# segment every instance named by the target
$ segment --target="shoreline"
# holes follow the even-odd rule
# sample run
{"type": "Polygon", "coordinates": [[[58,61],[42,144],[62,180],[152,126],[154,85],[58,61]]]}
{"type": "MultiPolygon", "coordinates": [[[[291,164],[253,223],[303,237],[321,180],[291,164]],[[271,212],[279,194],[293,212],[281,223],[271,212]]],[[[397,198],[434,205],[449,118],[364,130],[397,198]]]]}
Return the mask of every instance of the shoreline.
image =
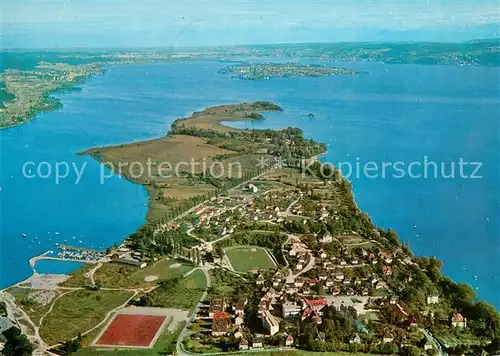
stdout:
{"type": "MultiPolygon", "coordinates": [[[[30,265],[32,268],[33,272],[31,276],[13,285],[1,290],[0,292],[12,295],[13,291],[8,291],[11,289],[17,287],[33,290],[37,290],[50,289],[50,286],[55,289],[61,283],[71,278],[74,272],[82,269],[83,267],[76,268],[73,272],[69,273],[57,274],[48,273],[44,274],[37,273],[35,267],[36,262],[43,259],[53,259],[49,257],[45,257],[52,251],[47,251],[30,259],[30,265]]],[[[345,180],[346,181],[341,183],[350,183],[346,185],[348,187],[343,195],[348,199],[352,199],[352,204],[350,209],[355,210],[360,214],[366,214],[372,226],[377,230],[380,238],[383,228],[382,229],[373,222],[371,221],[371,217],[366,213],[361,210],[356,202],[352,184],[343,176],[340,173],[339,181],[345,180]]],[[[415,256],[411,250],[404,243],[400,238],[397,243],[390,240],[384,233],[382,236],[383,240],[382,242],[386,247],[386,244],[392,244],[392,248],[400,253],[413,259],[415,256]]],[[[325,151],[313,155],[306,159],[302,159],[303,162],[318,162],[318,165],[323,165],[320,159],[329,153],[326,149],[325,151]]],[[[177,215],[167,223],[183,217],[187,212],[191,211],[201,204],[204,204],[208,201],[203,201],[192,207],[190,209],[179,211],[177,215]]],[[[66,259],[65,261],[70,262],[91,263],[98,264],[111,262],[109,261],[100,260],[95,262],[75,261],[66,259]]],[[[271,260],[278,266],[280,265],[272,253],[269,253],[269,249],[265,249],[271,260]]],[[[161,227],[155,223],[157,222],[147,222],[142,226],[148,226],[154,228],[161,227]]],[[[90,330],[86,331],[88,332],[96,329],[106,322],[108,315],[100,324],[95,326],[90,330]]],[[[440,272],[440,278],[448,279],[454,283],[458,284],[445,275],[440,272]]],[[[253,177],[240,184],[247,184],[257,178],[253,177]]],[[[218,107],[209,107],[202,111],[202,113],[207,112],[218,107]]],[[[196,114],[193,114],[190,118],[184,119],[187,120],[191,119],[196,120],[196,114]]],[[[150,202],[152,197],[150,192],[148,190],[148,202],[150,202]]],[[[121,243],[127,243],[125,242],[130,241],[130,235],[121,243]]],[[[144,141],[137,141],[132,145],[136,146],[144,141]]],[[[21,310],[23,310],[22,306],[17,303],[15,305],[21,310]]],[[[264,175],[269,173],[273,170],[271,169],[264,172],[264,175]]],[[[135,184],[139,184],[145,187],[145,185],[132,180],[135,184]]],[[[78,247],[74,249],[89,250],[87,249],[78,247]]],[[[171,134],[169,133],[161,138],[171,136],[171,134]]],[[[219,125],[220,120],[216,120],[216,125],[219,125]]],[[[94,281],[92,274],[89,278],[94,281]]],[[[71,248],[71,246],[58,246],[61,247],[67,247],[71,248]]],[[[171,125],[175,129],[175,123],[171,125]]],[[[226,108],[228,106],[221,106],[222,108],[226,108]]],[[[413,260],[415,265],[419,264],[413,260]]],[[[90,153],[86,153],[94,158],[90,153]]],[[[148,210],[152,208],[149,205],[148,210]]],[[[315,172],[312,176],[316,176],[315,172]]],[[[333,235],[337,237],[341,235],[333,235]]],[[[52,258],[58,260],[58,258],[52,258]]],[[[124,303],[120,308],[124,306],[124,303]]],[[[94,345],[90,345],[91,348],[94,345]]],[[[99,268],[100,266],[94,267],[99,268]]]]}
{"type": "MultiPolygon", "coordinates": [[[[172,135],[168,129],[164,134],[156,138],[149,139],[144,141],[140,140],[115,145],[99,147],[94,147],[75,153],[78,155],[88,155],[92,158],[96,159],[99,164],[103,164],[93,156],[92,157],[91,151],[103,149],[135,145],[147,142],[155,141],[163,139],[163,138],[175,136],[175,134],[172,135]]],[[[247,105],[247,103],[239,103],[237,104],[220,104],[199,109],[201,111],[192,111],[190,117],[181,117],[180,120],[190,120],[200,114],[207,112],[208,110],[232,106],[247,105]]],[[[253,131],[251,130],[244,130],[221,124],[223,122],[237,121],[239,120],[216,119],[216,125],[227,130],[238,132],[253,131]]],[[[145,185],[138,182],[123,175],[122,178],[126,179],[135,184],[141,185],[144,188],[148,195],[148,215],[151,208],[151,192],[147,189],[145,185]]],[[[320,159],[328,154],[328,150],[313,156],[303,161],[318,161],[321,163],[320,159]]],[[[35,275],[40,275],[34,271],[31,275],[23,280],[2,289],[0,291],[5,291],[30,279],[35,275]]],[[[353,187],[351,186],[350,194],[356,208],[361,212],[363,212],[356,201],[356,196],[355,198],[353,187]]],[[[147,220],[147,214],[144,222],[136,231],[145,226],[154,223],[147,220]]],[[[47,251],[29,259],[30,265],[31,267],[31,260],[38,258],[50,252],[51,251],[47,251]]],[[[191,211],[197,206],[203,203],[202,202],[182,212],[179,216],[191,211]]],[[[45,275],[54,275],[67,276],[70,274],[48,273],[45,275]]],[[[77,261],[67,260],[67,262],[79,262],[87,264],[85,261],[77,261]]],[[[171,124],[170,130],[174,128],[176,121],[171,124]]],[[[120,242],[124,243],[128,240],[128,236],[120,242]]],[[[345,177],[341,175],[342,179],[346,179],[351,184],[351,182],[345,177]]],[[[422,257],[435,257],[423,254],[422,257]]],[[[245,118],[245,120],[256,120],[249,118],[245,118]]],[[[72,272],[74,272],[82,267],[79,267],[72,272]]],[[[91,250],[84,248],[80,248],[84,250],[91,250]]],[[[446,277],[454,281],[451,277],[446,277]]],[[[116,171],[113,173],[119,175],[116,171]]],[[[273,132],[278,130],[272,129],[273,132]]],[[[370,218],[372,217],[366,212],[370,218]]],[[[173,220],[177,220],[176,216],[173,220]]],[[[464,283],[469,284],[465,282],[459,282],[464,283]]],[[[412,253],[414,252],[410,249],[412,253]]]]}

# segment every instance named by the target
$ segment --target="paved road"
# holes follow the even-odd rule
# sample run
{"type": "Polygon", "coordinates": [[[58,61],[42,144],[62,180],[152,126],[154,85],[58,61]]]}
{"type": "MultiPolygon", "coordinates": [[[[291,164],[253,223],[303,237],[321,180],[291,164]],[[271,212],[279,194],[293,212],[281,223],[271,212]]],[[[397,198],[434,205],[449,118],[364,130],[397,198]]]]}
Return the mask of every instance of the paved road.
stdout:
{"type": "Polygon", "coordinates": [[[207,281],[206,288],[198,304],[193,311],[190,317],[186,318],[186,325],[180,333],[177,339],[176,346],[176,351],[177,355],[191,356],[192,355],[184,350],[182,343],[188,332],[188,328],[191,322],[193,322],[196,317],[198,313],[201,302],[207,299],[208,291],[211,286],[211,279],[207,269],[205,268],[196,268],[191,271],[201,269],[204,273],[207,281]]]}
{"type": "Polygon", "coordinates": [[[420,328],[419,330],[424,333],[425,337],[432,343],[434,347],[437,351],[439,356],[448,356],[448,355],[442,348],[440,344],[435,338],[430,331],[426,330],[427,329],[420,328]]]}

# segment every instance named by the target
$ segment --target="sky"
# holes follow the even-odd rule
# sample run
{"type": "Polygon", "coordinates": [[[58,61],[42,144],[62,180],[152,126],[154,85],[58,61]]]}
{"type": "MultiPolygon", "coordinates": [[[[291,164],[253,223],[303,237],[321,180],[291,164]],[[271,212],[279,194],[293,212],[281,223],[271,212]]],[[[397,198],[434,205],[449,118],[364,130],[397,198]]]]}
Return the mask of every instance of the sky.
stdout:
{"type": "Polygon", "coordinates": [[[1,39],[3,48],[14,48],[141,47],[172,47],[278,43],[367,41],[429,41],[454,42],[480,38],[499,37],[499,1],[435,1],[393,0],[351,1],[307,0],[297,1],[273,0],[269,1],[257,0],[163,0],[2,0],[1,5],[1,39]]]}

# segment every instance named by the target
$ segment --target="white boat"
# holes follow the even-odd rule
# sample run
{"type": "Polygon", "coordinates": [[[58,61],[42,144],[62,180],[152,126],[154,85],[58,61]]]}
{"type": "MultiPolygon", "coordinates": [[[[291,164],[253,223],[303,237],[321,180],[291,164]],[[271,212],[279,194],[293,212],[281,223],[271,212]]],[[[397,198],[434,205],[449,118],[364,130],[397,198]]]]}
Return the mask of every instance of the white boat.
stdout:
{"type": "Polygon", "coordinates": [[[24,238],[28,237],[27,236],[27,234],[23,233],[22,236],[24,238]]]}

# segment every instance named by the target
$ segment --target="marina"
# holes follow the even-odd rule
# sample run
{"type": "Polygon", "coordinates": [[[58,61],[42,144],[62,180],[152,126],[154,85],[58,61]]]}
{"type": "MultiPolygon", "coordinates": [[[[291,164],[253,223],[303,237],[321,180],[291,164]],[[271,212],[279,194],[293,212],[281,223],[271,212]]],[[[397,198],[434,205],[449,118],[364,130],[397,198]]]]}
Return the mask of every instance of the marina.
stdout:
{"type": "Polygon", "coordinates": [[[64,245],[60,245],[56,247],[58,251],[49,250],[30,259],[29,263],[34,273],[36,273],[36,265],[38,261],[45,260],[68,262],[75,262],[91,264],[95,264],[101,261],[106,255],[105,251],[100,251],[76,247],[64,245]]]}

